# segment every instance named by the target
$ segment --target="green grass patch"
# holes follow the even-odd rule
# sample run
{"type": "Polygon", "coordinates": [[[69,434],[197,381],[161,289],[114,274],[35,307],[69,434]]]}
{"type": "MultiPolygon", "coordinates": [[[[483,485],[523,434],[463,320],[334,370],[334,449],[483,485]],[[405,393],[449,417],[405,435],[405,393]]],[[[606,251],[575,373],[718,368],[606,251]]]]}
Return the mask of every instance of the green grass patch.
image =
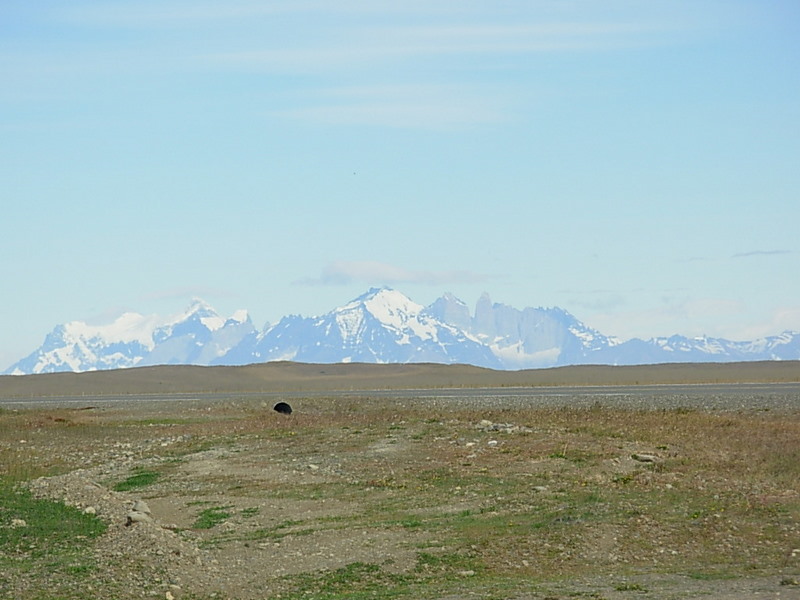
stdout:
{"type": "Polygon", "coordinates": [[[85,597],[80,588],[82,584],[97,568],[89,548],[92,540],[106,531],[106,525],[94,515],[88,515],[75,508],[50,500],[34,498],[28,490],[15,485],[6,478],[0,478],[0,594],[5,591],[4,582],[14,580],[21,583],[22,589],[29,588],[34,589],[46,581],[47,592],[31,596],[23,595],[13,595],[17,597],[44,599],[61,599],[85,597]]]}
{"type": "Polygon", "coordinates": [[[57,552],[61,549],[101,535],[106,529],[105,524],[93,515],[86,515],[76,508],[54,501],[34,498],[28,490],[11,484],[6,479],[0,479],[0,550],[11,553],[22,552],[26,554],[40,556],[57,552]]]}
{"type": "Polygon", "coordinates": [[[233,506],[226,506],[224,507],[211,507],[200,512],[193,525],[193,528],[198,529],[210,529],[230,518],[231,514],[227,511],[233,506]]]}
{"type": "Polygon", "coordinates": [[[114,485],[112,489],[115,491],[128,491],[148,486],[156,482],[160,476],[160,472],[143,469],[137,469],[133,474],[124,480],[114,485]]]}

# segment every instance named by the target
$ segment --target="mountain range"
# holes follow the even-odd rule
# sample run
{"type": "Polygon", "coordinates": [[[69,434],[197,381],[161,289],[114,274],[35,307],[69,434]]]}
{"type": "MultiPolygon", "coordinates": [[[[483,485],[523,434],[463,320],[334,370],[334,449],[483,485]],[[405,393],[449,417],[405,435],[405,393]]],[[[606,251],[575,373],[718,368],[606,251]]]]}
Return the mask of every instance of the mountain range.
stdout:
{"type": "Polygon", "coordinates": [[[4,374],[28,374],[69,371],[77,372],[163,364],[236,365],[274,361],[321,363],[363,362],[368,363],[459,363],[506,370],[585,364],[625,365],[688,362],[719,362],[800,359],[800,332],[788,332],[752,341],[732,341],[719,338],[674,336],[623,341],[592,329],[561,308],[526,308],[521,310],[494,302],[484,292],[473,311],[463,302],[448,292],[427,307],[390,288],[374,288],[352,301],[321,316],[307,317],[292,315],[258,330],[243,309],[224,319],[209,304],[197,298],[182,314],[167,318],[127,312],[108,325],[96,326],[78,320],[54,327],[37,350],[9,367],[4,374]]]}

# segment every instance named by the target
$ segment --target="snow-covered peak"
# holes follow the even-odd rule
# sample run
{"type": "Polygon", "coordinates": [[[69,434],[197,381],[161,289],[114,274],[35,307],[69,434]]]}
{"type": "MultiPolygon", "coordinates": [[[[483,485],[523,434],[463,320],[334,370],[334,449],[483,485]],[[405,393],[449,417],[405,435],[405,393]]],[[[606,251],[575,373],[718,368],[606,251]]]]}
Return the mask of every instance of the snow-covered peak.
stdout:
{"type": "Polygon", "coordinates": [[[414,302],[405,295],[390,288],[373,288],[366,293],[333,311],[343,339],[359,339],[369,320],[376,321],[383,328],[390,331],[405,343],[412,337],[423,339],[431,339],[437,336],[436,327],[431,323],[431,319],[423,314],[424,307],[414,302]]]}
{"type": "Polygon", "coordinates": [[[349,312],[362,309],[369,313],[380,322],[400,328],[408,318],[415,318],[423,310],[423,306],[412,301],[402,293],[390,288],[374,288],[343,306],[334,310],[339,313],[349,312]]]}
{"type": "Polygon", "coordinates": [[[236,311],[229,317],[228,322],[242,323],[246,323],[250,321],[250,317],[248,311],[245,309],[240,309],[236,311]]]}
{"type": "Polygon", "coordinates": [[[400,329],[404,327],[410,319],[416,319],[424,307],[412,301],[401,293],[385,287],[363,302],[366,310],[382,323],[400,329]]]}
{"type": "Polygon", "coordinates": [[[462,301],[451,293],[447,292],[426,308],[424,312],[432,317],[466,332],[472,331],[472,318],[468,306],[462,301]]]}
{"type": "Polygon", "coordinates": [[[176,315],[164,325],[168,327],[189,321],[200,321],[209,331],[215,331],[223,327],[225,323],[225,319],[220,316],[208,303],[199,298],[193,298],[192,302],[186,310],[176,315]]]}
{"type": "Polygon", "coordinates": [[[159,318],[155,315],[144,316],[135,312],[125,312],[108,325],[90,325],[82,321],[74,321],[66,323],[63,327],[63,336],[65,340],[74,341],[80,339],[93,339],[100,338],[109,343],[123,343],[138,342],[148,346],[152,346],[152,333],[159,325],[159,318]]]}

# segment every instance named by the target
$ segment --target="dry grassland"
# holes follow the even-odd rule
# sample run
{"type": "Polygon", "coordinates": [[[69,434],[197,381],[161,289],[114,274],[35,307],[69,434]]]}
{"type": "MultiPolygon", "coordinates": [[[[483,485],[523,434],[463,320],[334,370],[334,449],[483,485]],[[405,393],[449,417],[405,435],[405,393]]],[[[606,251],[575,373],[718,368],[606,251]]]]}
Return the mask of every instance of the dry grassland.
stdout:
{"type": "Polygon", "coordinates": [[[437,404],[355,393],[351,395],[292,397],[293,415],[280,415],[271,409],[273,401],[247,395],[222,401],[145,402],[74,408],[0,409],[0,598],[71,598],[298,599],[432,598],[541,599],[800,598],[800,415],[794,410],[708,411],[683,401],[644,411],[615,407],[601,401],[586,407],[437,404]],[[134,499],[148,502],[154,521],[124,525],[134,499]],[[43,506],[38,498],[58,501],[43,506]]]}
{"type": "Polygon", "coordinates": [[[800,361],[761,362],[651,365],[618,367],[606,366],[576,366],[515,371],[499,371],[464,365],[414,364],[408,365],[344,364],[308,364],[279,362],[233,367],[163,366],[81,373],[62,373],[22,376],[0,376],[0,399],[103,394],[156,394],[190,392],[301,392],[447,388],[628,385],[650,384],[751,383],[800,382],[800,361]]]}

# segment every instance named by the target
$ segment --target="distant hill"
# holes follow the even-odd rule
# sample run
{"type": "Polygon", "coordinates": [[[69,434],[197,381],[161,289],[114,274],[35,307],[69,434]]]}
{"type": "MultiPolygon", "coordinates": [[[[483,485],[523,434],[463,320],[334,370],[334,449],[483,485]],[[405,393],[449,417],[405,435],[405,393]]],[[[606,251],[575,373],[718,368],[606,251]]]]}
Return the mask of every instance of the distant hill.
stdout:
{"type": "Polygon", "coordinates": [[[494,370],[464,365],[418,364],[403,365],[349,364],[314,364],[279,362],[241,366],[204,367],[196,366],[157,366],[78,373],[59,373],[19,376],[0,376],[0,399],[13,399],[135,394],[156,396],[185,393],[264,393],[346,391],[355,393],[382,390],[538,387],[667,384],[758,383],[800,382],[800,361],[770,361],[768,362],[681,364],[618,367],[593,365],[510,371],[494,370]]]}

